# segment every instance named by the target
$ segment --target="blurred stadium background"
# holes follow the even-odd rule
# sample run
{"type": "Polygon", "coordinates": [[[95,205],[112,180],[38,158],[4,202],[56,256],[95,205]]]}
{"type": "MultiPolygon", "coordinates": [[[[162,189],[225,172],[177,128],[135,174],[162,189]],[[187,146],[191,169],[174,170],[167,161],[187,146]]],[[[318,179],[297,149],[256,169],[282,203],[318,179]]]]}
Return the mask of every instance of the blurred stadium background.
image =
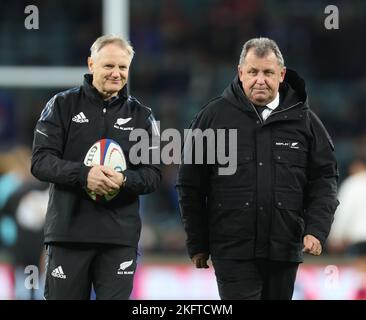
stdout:
{"type": "MultiPolygon", "coordinates": [[[[324,26],[326,1],[302,0],[199,0],[72,0],[61,1],[51,0],[2,0],[0,14],[0,293],[0,299],[42,299],[42,282],[38,290],[26,290],[24,267],[28,265],[42,265],[42,225],[47,197],[47,186],[34,181],[29,173],[29,149],[32,143],[34,125],[46,102],[56,93],[81,83],[90,46],[99,35],[112,31],[125,34],[131,41],[136,53],[132,66],[129,85],[132,94],[152,108],[157,119],[161,121],[161,128],[187,128],[194,114],[211,98],[221,93],[234,76],[242,44],[251,37],[267,36],[277,41],[283,53],[287,67],[297,70],[306,80],[312,109],[320,116],[334,141],[340,170],[340,183],[347,177],[349,164],[356,158],[366,159],[366,45],[363,34],[366,27],[366,3],[362,1],[332,1],[339,9],[340,30],[327,30],[324,26]],[[39,8],[39,30],[27,30],[24,26],[24,8],[31,4],[39,8]]],[[[175,165],[163,167],[163,182],[158,192],[142,198],[141,212],[143,224],[140,265],[136,278],[133,299],[217,299],[218,295],[212,269],[205,271],[193,269],[185,251],[185,238],[179,215],[174,183],[177,170],[175,165]]],[[[294,299],[366,299],[366,278],[353,257],[349,257],[344,250],[330,250],[331,244],[321,259],[308,259],[301,267],[296,284],[294,299]]]]}

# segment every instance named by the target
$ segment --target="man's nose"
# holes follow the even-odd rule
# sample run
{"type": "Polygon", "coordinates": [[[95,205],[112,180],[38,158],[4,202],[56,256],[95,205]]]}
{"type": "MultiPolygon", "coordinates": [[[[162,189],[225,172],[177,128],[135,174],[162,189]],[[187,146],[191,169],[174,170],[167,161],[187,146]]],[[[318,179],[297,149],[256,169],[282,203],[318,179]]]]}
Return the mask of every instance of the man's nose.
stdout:
{"type": "Polygon", "coordinates": [[[119,77],[120,73],[119,72],[119,68],[117,67],[113,69],[112,72],[112,77],[116,77],[115,78],[119,77]]]}
{"type": "Polygon", "coordinates": [[[263,74],[262,73],[258,73],[256,81],[258,84],[265,84],[265,79],[263,74]]]}

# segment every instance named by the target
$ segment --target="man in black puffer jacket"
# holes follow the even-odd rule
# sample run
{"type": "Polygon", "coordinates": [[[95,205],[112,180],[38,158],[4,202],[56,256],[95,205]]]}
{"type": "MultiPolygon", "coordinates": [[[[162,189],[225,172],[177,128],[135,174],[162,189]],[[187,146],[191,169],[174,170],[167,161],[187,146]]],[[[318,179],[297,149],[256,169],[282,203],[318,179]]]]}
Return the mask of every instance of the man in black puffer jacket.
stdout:
{"type": "Polygon", "coordinates": [[[214,266],[221,299],[291,299],[298,266],[303,258],[303,252],[319,255],[330,230],[335,210],[338,204],[336,197],[338,172],[333,143],[322,123],[309,107],[304,82],[294,71],[286,70],[281,52],[275,42],[267,38],[256,38],[244,43],[238,68],[238,75],[221,96],[211,101],[201,110],[191,124],[191,129],[237,129],[237,168],[233,175],[221,175],[219,163],[194,164],[184,163],[180,166],[177,185],[182,216],[187,234],[187,243],[189,254],[197,268],[208,268],[207,261],[210,255],[214,266]]]}

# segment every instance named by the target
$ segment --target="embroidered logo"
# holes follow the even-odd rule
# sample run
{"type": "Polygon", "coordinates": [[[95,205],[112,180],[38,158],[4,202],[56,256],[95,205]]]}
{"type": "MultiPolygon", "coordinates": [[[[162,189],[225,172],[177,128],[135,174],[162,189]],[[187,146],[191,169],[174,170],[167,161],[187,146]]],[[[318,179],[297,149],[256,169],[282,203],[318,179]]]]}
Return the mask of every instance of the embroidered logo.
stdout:
{"type": "Polygon", "coordinates": [[[133,127],[124,127],[125,124],[129,122],[132,118],[131,117],[129,118],[119,118],[117,119],[115,125],[114,123],[114,128],[125,131],[127,130],[131,131],[135,128],[133,127]]]}
{"type": "Polygon", "coordinates": [[[73,117],[72,120],[73,121],[77,123],[88,123],[89,121],[86,117],[83,112],[80,112],[80,113],[73,117]]]}
{"type": "Polygon", "coordinates": [[[124,271],[133,264],[133,258],[132,260],[121,263],[119,268],[117,272],[117,274],[125,275],[129,275],[134,273],[134,271],[124,271]]]}
{"type": "Polygon", "coordinates": [[[65,275],[61,266],[59,266],[53,270],[51,274],[54,278],[55,277],[63,279],[66,279],[66,275],[65,275]]]}

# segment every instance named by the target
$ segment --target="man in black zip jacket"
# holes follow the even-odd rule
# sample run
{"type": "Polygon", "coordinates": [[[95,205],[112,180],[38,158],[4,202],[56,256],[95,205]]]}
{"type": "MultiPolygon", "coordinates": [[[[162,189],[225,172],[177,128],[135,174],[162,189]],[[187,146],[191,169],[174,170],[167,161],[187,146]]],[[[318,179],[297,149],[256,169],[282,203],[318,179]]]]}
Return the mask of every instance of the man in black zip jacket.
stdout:
{"type": "Polygon", "coordinates": [[[128,137],[134,129],[144,129],[150,138],[148,148],[157,150],[158,146],[153,145],[159,133],[151,110],[127,94],[127,82],[129,69],[134,53],[130,44],[119,36],[113,35],[106,35],[97,39],[91,47],[91,55],[88,59],[88,66],[91,74],[85,75],[83,85],[55,95],[46,105],[35,128],[31,171],[36,178],[51,183],[49,202],[45,225],[45,242],[47,249],[47,268],[45,294],[45,299],[89,299],[92,284],[98,299],[128,299],[132,290],[141,225],[139,214],[138,196],[152,192],[157,189],[161,178],[159,167],[148,163],[132,163],[127,159],[127,169],[121,173],[100,165],[88,167],[83,164],[84,158],[89,148],[97,141],[103,138],[112,139],[119,144],[128,158],[129,151],[134,144],[128,137]],[[101,196],[120,189],[118,195],[109,202],[103,203],[93,201],[87,194],[85,188],[101,196]]]}
{"type": "MultiPolygon", "coordinates": [[[[224,299],[291,299],[299,263],[303,261],[303,251],[318,256],[329,233],[335,210],[338,204],[336,197],[338,173],[333,144],[326,130],[319,119],[309,108],[304,82],[294,71],[286,70],[281,52],[273,40],[266,38],[254,38],[244,44],[238,67],[238,75],[221,96],[211,101],[200,111],[191,124],[191,129],[237,129],[237,168],[233,175],[221,175],[218,161],[211,164],[207,160],[207,153],[203,157],[207,162],[202,164],[181,163],[177,181],[177,188],[183,221],[187,235],[187,244],[189,255],[197,268],[208,268],[207,262],[210,254],[216,275],[220,297],[224,299]]],[[[190,143],[195,146],[201,141],[194,139],[190,143]]],[[[207,141],[206,147],[215,149],[215,143],[209,146],[207,141]]],[[[216,143],[218,148],[228,147],[216,143]]]]}

